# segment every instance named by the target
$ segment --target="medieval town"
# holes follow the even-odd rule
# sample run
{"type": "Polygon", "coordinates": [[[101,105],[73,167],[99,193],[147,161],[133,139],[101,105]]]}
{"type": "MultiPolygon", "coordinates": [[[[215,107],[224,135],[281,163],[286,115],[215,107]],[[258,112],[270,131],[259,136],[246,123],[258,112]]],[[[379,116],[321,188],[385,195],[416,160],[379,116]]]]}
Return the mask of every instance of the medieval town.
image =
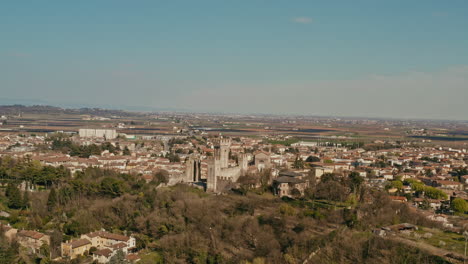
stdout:
{"type": "MultiPolygon", "coordinates": [[[[290,133],[271,132],[276,128],[263,126],[263,132],[253,135],[233,130],[215,131],[190,125],[194,116],[161,118],[169,132],[156,134],[127,134],[131,121],[106,119],[95,121],[102,124],[91,127],[44,132],[26,132],[26,126],[14,132],[14,128],[23,117],[6,117],[0,139],[0,172],[3,194],[0,216],[3,234],[9,243],[17,243],[23,254],[58,263],[117,263],[116,258],[131,263],[160,263],[172,262],[178,257],[150,252],[164,250],[164,239],[178,233],[176,224],[165,223],[161,216],[144,220],[138,210],[127,212],[116,204],[139,203],[135,208],[149,202],[148,213],[169,208],[186,198],[174,198],[158,205],[159,195],[171,196],[173,192],[196,193],[195,197],[233,200],[242,197],[260,200],[267,204],[254,209],[247,201],[241,202],[232,214],[247,213],[263,219],[262,211],[273,210],[284,217],[309,218],[325,230],[337,229],[341,225],[352,227],[366,222],[367,206],[382,204],[392,209],[390,222],[377,219],[386,213],[377,213],[373,223],[368,223],[366,228],[382,239],[400,240],[409,245],[423,243],[438,250],[436,255],[456,261],[465,258],[461,252],[466,224],[468,175],[466,143],[451,144],[418,138],[432,132],[415,129],[405,131],[407,139],[377,136],[352,141],[350,136],[328,136],[323,134],[337,133],[332,129],[312,138],[297,134],[308,130],[292,129],[290,133]],[[75,202],[95,208],[94,213],[84,212],[75,202]],[[448,241],[444,234],[461,238],[459,242],[448,241]],[[340,220],[324,220],[340,212],[340,220]],[[122,213],[118,220],[100,221],[122,213]],[[153,225],[157,225],[153,238],[149,238],[153,225]],[[100,202],[105,209],[97,206],[100,202]]],[[[388,124],[381,130],[391,134],[399,124],[388,124]]],[[[310,121],[294,121],[288,126],[299,127],[310,121]]],[[[210,245],[215,245],[216,236],[212,233],[208,239],[210,245]]],[[[205,209],[201,206],[199,210],[210,212],[229,209],[205,209]]],[[[337,128],[345,121],[321,121],[334,123],[337,128]]],[[[221,224],[215,221],[208,234],[221,224]]],[[[132,121],[142,132],[144,126],[132,121]]],[[[89,117],[79,117],[84,122],[89,122],[89,117]]]]}

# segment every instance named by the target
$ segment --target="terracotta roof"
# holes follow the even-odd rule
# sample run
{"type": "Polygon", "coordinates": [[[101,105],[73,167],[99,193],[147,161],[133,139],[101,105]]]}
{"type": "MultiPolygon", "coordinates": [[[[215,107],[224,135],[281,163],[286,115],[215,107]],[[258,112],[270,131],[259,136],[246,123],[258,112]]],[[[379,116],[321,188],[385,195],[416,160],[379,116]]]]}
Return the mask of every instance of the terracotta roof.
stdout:
{"type": "Polygon", "coordinates": [[[141,259],[137,254],[128,254],[126,257],[127,260],[132,261],[138,260],[141,259]]]}
{"type": "Polygon", "coordinates": [[[439,184],[444,185],[460,185],[463,183],[453,181],[439,180],[435,181],[439,184]]]}
{"type": "Polygon", "coordinates": [[[270,153],[265,151],[259,150],[260,151],[256,151],[254,154],[255,156],[261,154],[263,154],[269,156],[270,154],[270,153]]]}
{"type": "Polygon", "coordinates": [[[43,234],[35,231],[27,230],[22,230],[18,232],[18,236],[22,236],[27,237],[38,240],[42,238],[45,235],[43,234]]]}
{"type": "MultiPolygon", "coordinates": [[[[428,199],[426,200],[430,203],[441,203],[442,200],[436,199],[428,199]]],[[[421,202],[425,200],[425,198],[415,198],[414,201],[421,202]],[[420,199],[422,200],[419,200],[420,199]]]]}
{"type": "Polygon", "coordinates": [[[278,178],[273,181],[275,181],[279,183],[304,183],[305,181],[298,178],[286,176],[282,176],[278,177],[278,178]]]}
{"type": "Polygon", "coordinates": [[[12,229],[12,227],[10,226],[1,224],[0,227],[0,231],[6,232],[12,229]]]}
{"type": "Polygon", "coordinates": [[[103,256],[107,258],[112,255],[112,250],[111,250],[107,248],[103,248],[105,249],[98,250],[93,253],[94,255],[103,256]]]}
{"type": "Polygon", "coordinates": [[[121,243],[117,243],[111,246],[112,248],[117,250],[120,249],[124,248],[128,245],[126,243],[120,242],[121,243]]]}
{"type": "Polygon", "coordinates": [[[402,196],[389,196],[391,200],[403,201],[407,201],[407,198],[402,196]]]}
{"type": "Polygon", "coordinates": [[[302,174],[292,171],[282,171],[284,172],[280,172],[279,175],[280,176],[295,177],[303,176],[302,175],[302,174]]]}
{"type": "Polygon", "coordinates": [[[70,244],[72,248],[76,248],[84,246],[88,244],[92,244],[91,243],[89,240],[85,239],[76,239],[78,240],[74,240],[70,242],[70,244]]]}

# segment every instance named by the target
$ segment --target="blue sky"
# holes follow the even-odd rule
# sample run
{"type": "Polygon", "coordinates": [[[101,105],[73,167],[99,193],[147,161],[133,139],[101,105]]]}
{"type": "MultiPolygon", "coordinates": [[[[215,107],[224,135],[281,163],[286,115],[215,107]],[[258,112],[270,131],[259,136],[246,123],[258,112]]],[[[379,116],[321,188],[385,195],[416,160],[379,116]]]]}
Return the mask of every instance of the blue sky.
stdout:
{"type": "Polygon", "coordinates": [[[50,1],[3,1],[0,5],[0,95],[2,102],[27,100],[62,105],[138,106],[143,107],[182,109],[204,111],[390,117],[468,119],[468,32],[468,1],[461,0],[443,1],[420,0],[286,1],[196,1],[130,1],[108,0],[50,1]]]}

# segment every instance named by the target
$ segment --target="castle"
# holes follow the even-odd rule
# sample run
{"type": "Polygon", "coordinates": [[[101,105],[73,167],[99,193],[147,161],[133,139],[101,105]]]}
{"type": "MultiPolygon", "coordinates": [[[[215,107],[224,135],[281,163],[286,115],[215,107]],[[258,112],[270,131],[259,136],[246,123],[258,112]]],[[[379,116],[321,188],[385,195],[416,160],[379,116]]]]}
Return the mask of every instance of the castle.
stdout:
{"type": "MultiPolygon", "coordinates": [[[[243,175],[244,175],[248,167],[248,159],[246,154],[242,153],[238,155],[238,166],[229,166],[229,156],[231,144],[231,139],[222,138],[216,141],[214,155],[208,158],[207,161],[208,168],[206,182],[206,190],[212,192],[221,192],[225,186],[231,183],[237,182],[238,178],[243,175]]],[[[201,162],[198,156],[191,155],[187,161],[185,180],[187,182],[197,182],[201,181],[201,162]]]]}

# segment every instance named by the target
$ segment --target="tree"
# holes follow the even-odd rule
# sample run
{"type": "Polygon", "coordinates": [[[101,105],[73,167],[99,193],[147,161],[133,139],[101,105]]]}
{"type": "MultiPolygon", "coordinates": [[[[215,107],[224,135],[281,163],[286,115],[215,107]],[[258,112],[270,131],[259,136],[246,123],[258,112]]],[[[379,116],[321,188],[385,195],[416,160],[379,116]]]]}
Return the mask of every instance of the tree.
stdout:
{"type": "Polygon", "coordinates": [[[23,195],[22,203],[22,207],[26,209],[27,208],[29,207],[30,199],[29,200],[29,195],[28,191],[25,191],[23,195]]]}
{"type": "Polygon", "coordinates": [[[180,157],[177,155],[172,153],[168,153],[166,156],[167,160],[168,158],[170,162],[180,162],[180,157]]]}
{"type": "Polygon", "coordinates": [[[11,184],[11,185],[8,191],[8,199],[9,197],[8,203],[8,207],[12,208],[13,209],[19,209],[23,207],[23,202],[20,191],[16,185],[11,184]]]}
{"type": "Polygon", "coordinates": [[[100,188],[100,190],[101,194],[106,195],[110,195],[111,197],[115,197],[120,196],[123,192],[123,183],[115,178],[107,177],[101,181],[100,188]]]}
{"type": "Polygon", "coordinates": [[[152,252],[142,256],[140,261],[137,263],[144,264],[162,264],[164,263],[164,259],[159,253],[155,252],[152,252]]]}
{"type": "Polygon", "coordinates": [[[128,147],[126,145],[123,150],[123,155],[127,156],[132,154],[131,153],[128,147]]]}
{"type": "Polygon", "coordinates": [[[320,178],[321,183],[324,183],[330,181],[337,181],[339,180],[337,176],[333,173],[324,173],[320,178]]]}
{"type": "Polygon", "coordinates": [[[56,191],[54,187],[52,187],[49,193],[47,204],[47,207],[49,211],[52,211],[55,207],[57,203],[57,196],[56,191]]]}
{"type": "Polygon", "coordinates": [[[391,188],[395,188],[399,190],[401,190],[403,187],[403,182],[396,180],[395,181],[391,181],[389,187],[391,188]]]}
{"type": "Polygon", "coordinates": [[[160,170],[156,172],[154,176],[154,180],[153,180],[158,186],[163,183],[163,184],[167,184],[169,181],[169,172],[165,170],[160,170]]]}
{"type": "Polygon", "coordinates": [[[80,228],[81,227],[79,223],[77,221],[73,220],[69,223],[67,223],[63,226],[63,230],[66,235],[75,236],[80,235],[82,232],[80,228]]]}
{"type": "Polygon", "coordinates": [[[4,235],[3,234],[3,230],[0,230],[1,231],[2,231],[0,235],[0,263],[18,263],[15,260],[17,256],[17,253],[12,245],[10,245],[8,241],[4,235]]]}
{"type": "Polygon", "coordinates": [[[351,185],[350,187],[352,192],[359,190],[364,180],[363,177],[360,176],[358,172],[351,172],[349,176],[350,181],[351,185]]]}
{"type": "Polygon", "coordinates": [[[296,158],[294,162],[293,167],[297,169],[303,169],[304,167],[304,162],[301,158],[300,159],[297,155],[296,158]]]}
{"type": "Polygon", "coordinates": [[[109,264],[125,264],[130,263],[125,259],[125,255],[123,251],[122,250],[118,250],[116,254],[109,260],[109,264]]]}
{"type": "Polygon", "coordinates": [[[59,229],[55,229],[51,232],[49,233],[50,237],[50,248],[51,258],[55,258],[61,255],[61,244],[63,239],[63,235],[62,231],[58,230],[59,229]]]}
{"type": "Polygon", "coordinates": [[[466,213],[464,212],[468,211],[468,203],[463,199],[459,198],[455,198],[452,202],[451,205],[452,209],[457,212],[460,213],[466,213]]]}
{"type": "Polygon", "coordinates": [[[332,201],[344,201],[348,195],[348,191],[345,189],[348,189],[337,181],[333,180],[330,180],[325,182],[321,182],[317,187],[316,197],[319,198],[326,199],[332,201]]]}
{"type": "Polygon", "coordinates": [[[92,246],[89,250],[89,254],[92,254],[98,250],[97,248],[93,246],[93,248],[92,246]]]}
{"type": "Polygon", "coordinates": [[[306,160],[306,162],[320,162],[320,158],[315,156],[309,156],[306,160]]]}
{"type": "Polygon", "coordinates": [[[40,248],[39,251],[40,256],[41,254],[42,260],[41,258],[41,263],[49,263],[50,259],[50,249],[48,244],[44,243],[40,248]]]}
{"type": "Polygon", "coordinates": [[[427,197],[428,197],[432,199],[447,199],[447,194],[445,193],[441,190],[434,187],[427,186],[423,186],[423,191],[427,197]]]}
{"type": "Polygon", "coordinates": [[[9,183],[6,188],[5,192],[5,196],[7,197],[11,197],[11,196],[14,191],[13,189],[15,188],[15,185],[11,183],[9,183]]]}

